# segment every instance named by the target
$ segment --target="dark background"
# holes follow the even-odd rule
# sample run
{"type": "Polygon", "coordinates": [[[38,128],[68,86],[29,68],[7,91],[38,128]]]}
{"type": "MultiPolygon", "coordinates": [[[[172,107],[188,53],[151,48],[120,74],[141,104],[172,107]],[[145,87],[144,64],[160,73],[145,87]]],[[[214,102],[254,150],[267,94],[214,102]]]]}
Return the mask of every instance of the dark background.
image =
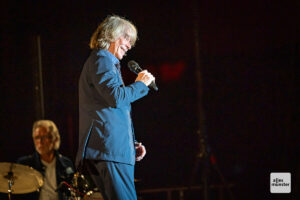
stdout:
{"type": "MultiPolygon", "coordinates": [[[[53,120],[58,126],[62,139],[61,152],[74,160],[77,149],[78,121],[78,79],[84,63],[90,52],[88,45],[90,36],[100,22],[109,14],[117,14],[130,20],[138,27],[139,39],[135,46],[121,62],[123,75],[127,84],[134,82],[135,76],[126,67],[128,60],[136,60],[141,66],[150,70],[155,75],[159,89],[133,104],[133,114],[136,136],[147,147],[147,155],[144,160],[136,165],[137,189],[179,186],[185,186],[189,184],[193,166],[200,159],[194,159],[197,152],[199,120],[197,91],[201,92],[205,130],[210,148],[214,153],[218,166],[228,182],[234,184],[233,193],[236,199],[296,199],[296,188],[299,184],[299,141],[296,130],[298,107],[296,99],[296,67],[299,63],[299,1],[239,1],[235,0],[219,1],[155,1],[85,1],[81,3],[74,1],[13,1],[1,3],[1,64],[0,68],[1,98],[0,162],[14,162],[19,157],[30,153],[34,150],[31,135],[32,124],[37,118],[35,90],[36,83],[37,49],[36,39],[39,35],[41,39],[45,111],[45,118],[53,120]],[[292,172],[292,194],[278,195],[270,194],[269,190],[270,172],[292,172]],[[200,65],[197,65],[195,43],[199,44],[200,65]],[[196,80],[196,69],[201,69],[202,85],[196,80]],[[199,28],[195,38],[195,26],[199,28]]],[[[212,168],[209,178],[211,184],[222,183],[212,168]]],[[[193,180],[195,184],[200,183],[201,166],[193,180]]]]}

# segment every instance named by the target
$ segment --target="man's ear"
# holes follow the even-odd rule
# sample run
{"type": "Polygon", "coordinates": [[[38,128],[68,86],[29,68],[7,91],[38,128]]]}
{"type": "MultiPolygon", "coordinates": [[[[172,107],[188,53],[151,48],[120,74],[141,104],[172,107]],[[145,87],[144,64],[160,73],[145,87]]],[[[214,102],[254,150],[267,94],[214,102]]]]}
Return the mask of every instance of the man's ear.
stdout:
{"type": "Polygon", "coordinates": [[[53,142],[55,145],[57,141],[58,143],[58,138],[56,137],[53,141],[53,142]]]}

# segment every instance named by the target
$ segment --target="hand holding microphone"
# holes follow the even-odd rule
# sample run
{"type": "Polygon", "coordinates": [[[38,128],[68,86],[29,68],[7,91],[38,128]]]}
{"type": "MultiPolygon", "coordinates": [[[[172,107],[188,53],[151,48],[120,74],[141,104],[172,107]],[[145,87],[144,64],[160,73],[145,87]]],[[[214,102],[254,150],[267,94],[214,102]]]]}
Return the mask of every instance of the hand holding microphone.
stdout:
{"type": "Polygon", "coordinates": [[[137,77],[135,81],[136,83],[136,81],[140,81],[142,82],[147,86],[148,86],[153,82],[151,81],[155,81],[155,79],[152,74],[147,71],[148,70],[144,70],[140,72],[140,74],[139,72],[137,77]]]}
{"type": "Polygon", "coordinates": [[[140,81],[144,83],[145,85],[150,87],[156,91],[158,91],[158,89],[155,83],[155,78],[151,73],[146,70],[144,70],[134,61],[129,61],[128,64],[129,69],[133,72],[138,75],[135,81],[140,81]]]}

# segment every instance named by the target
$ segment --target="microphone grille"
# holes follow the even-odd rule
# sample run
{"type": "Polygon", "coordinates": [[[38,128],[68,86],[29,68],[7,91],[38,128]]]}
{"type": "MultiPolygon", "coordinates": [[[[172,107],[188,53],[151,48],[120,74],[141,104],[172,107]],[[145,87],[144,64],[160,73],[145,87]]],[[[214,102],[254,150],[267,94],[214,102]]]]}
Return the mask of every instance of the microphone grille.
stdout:
{"type": "Polygon", "coordinates": [[[128,67],[131,71],[135,73],[139,73],[141,70],[142,72],[142,70],[138,64],[138,63],[132,60],[128,62],[128,67]]]}

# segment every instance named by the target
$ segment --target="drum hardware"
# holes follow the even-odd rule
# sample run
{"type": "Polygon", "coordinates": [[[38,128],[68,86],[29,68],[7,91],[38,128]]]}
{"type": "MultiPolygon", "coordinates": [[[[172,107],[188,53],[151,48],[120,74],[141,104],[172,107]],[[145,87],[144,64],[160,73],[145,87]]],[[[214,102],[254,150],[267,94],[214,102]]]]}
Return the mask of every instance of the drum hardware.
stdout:
{"type": "Polygon", "coordinates": [[[17,178],[13,176],[13,174],[12,170],[13,164],[11,164],[10,167],[8,174],[3,177],[6,178],[8,181],[8,198],[11,199],[12,189],[14,183],[14,179],[17,178]]]}
{"type": "Polygon", "coordinates": [[[8,196],[9,200],[12,198],[12,194],[21,194],[30,193],[36,191],[37,191],[42,187],[43,183],[43,177],[40,172],[39,172],[31,167],[19,164],[6,162],[2,162],[4,163],[0,163],[0,192],[4,193],[8,193],[8,196]]]}
{"type": "Polygon", "coordinates": [[[91,179],[82,174],[78,172],[76,172],[73,177],[70,184],[65,181],[61,182],[59,188],[66,187],[66,188],[69,192],[68,200],[101,200],[103,199],[101,194],[98,192],[97,188],[94,188],[94,185],[91,179]]]}

